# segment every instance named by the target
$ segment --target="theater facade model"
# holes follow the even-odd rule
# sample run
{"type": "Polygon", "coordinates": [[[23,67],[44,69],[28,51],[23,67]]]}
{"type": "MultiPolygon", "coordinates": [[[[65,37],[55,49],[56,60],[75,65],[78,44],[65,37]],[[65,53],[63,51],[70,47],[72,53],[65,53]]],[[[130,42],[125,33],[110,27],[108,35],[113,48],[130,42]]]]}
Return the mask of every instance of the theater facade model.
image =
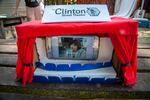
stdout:
{"type": "Polygon", "coordinates": [[[113,47],[110,38],[105,37],[91,36],[51,36],[53,37],[38,38],[36,39],[35,58],[35,66],[36,68],[34,74],[33,82],[38,82],[57,83],[55,82],[62,83],[115,83],[120,81],[120,80],[117,76],[117,72],[115,69],[116,58],[114,54],[113,47]]]}

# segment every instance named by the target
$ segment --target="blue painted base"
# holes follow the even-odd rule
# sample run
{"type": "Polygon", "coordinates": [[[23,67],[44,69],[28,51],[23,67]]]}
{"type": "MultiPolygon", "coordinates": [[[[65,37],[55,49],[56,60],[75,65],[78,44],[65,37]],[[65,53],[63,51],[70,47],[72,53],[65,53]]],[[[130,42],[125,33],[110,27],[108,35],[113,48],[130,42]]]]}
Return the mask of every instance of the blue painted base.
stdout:
{"type": "Polygon", "coordinates": [[[64,77],[60,79],[60,78],[55,76],[51,76],[47,78],[43,76],[34,76],[33,81],[33,82],[38,83],[93,83],[108,84],[115,84],[120,82],[121,80],[118,78],[107,78],[109,79],[101,78],[94,78],[90,79],[87,77],[80,77],[76,78],[68,77],[64,77]]]}
{"type": "Polygon", "coordinates": [[[120,79],[118,78],[116,78],[116,73],[113,68],[111,62],[100,63],[92,64],[70,64],[70,67],[69,64],[55,64],[49,63],[45,64],[45,65],[39,62],[37,64],[36,62],[37,68],[35,71],[33,79],[33,82],[48,83],[95,83],[108,84],[112,84],[120,82],[120,79]]]}

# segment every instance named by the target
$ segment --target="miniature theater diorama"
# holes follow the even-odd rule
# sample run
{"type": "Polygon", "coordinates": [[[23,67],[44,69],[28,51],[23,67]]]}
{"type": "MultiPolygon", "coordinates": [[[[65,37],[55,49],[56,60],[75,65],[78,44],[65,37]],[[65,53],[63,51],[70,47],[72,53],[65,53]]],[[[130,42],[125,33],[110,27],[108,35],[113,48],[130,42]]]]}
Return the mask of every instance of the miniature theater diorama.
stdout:
{"type": "Polygon", "coordinates": [[[134,85],[136,83],[137,51],[137,38],[138,22],[129,19],[118,17],[114,17],[110,18],[106,5],[60,5],[56,6],[49,6],[45,7],[43,16],[42,21],[33,21],[25,23],[16,27],[18,38],[17,37],[18,54],[18,58],[16,68],[16,79],[23,79],[23,83],[24,87],[27,83],[37,82],[54,83],[111,83],[119,83],[121,82],[128,86],[134,85]],[[63,13],[64,10],[68,12],[63,13]],[[32,51],[34,46],[34,52],[32,51]],[[33,52],[34,54],[34,60],[33,57],[33,52]]]}
{"type": "Polygon", "coordinates": [[[119,71],[120,73],[119,61],[116,55],[115,55],[113,47],[110,38],[106,37],[100,37],[96,36],[92,35],[94,36],[56,36],[41,38],[36,38],[36,44],[34,52],[35,57],[34,55],[35,70],[33,80],[33,82],[62,83],[112,83],[116,83],[120,82],[119,71]]]}

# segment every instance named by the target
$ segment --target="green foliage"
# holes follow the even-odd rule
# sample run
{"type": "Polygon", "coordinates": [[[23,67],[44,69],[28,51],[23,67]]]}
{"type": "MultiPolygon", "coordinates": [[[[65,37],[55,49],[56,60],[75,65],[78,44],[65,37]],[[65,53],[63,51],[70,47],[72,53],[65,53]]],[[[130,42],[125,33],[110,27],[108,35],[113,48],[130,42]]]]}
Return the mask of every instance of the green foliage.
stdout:
{"type": "Polygon", "coordinates": [[[65,4],[76,4],[77,2],[77,0],[65,0],[65,4]]]}

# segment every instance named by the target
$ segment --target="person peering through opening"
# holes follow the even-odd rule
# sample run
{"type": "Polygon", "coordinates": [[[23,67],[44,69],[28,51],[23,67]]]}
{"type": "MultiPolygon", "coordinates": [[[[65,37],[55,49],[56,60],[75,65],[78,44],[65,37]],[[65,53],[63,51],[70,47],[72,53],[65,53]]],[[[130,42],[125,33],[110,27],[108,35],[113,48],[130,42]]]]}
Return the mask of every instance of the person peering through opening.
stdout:
{"type": "Polygon", "coordinates": [[[85,47],[84,49],[79,40],[74,40],[70,43],[70,47],[66,52],[66,57],[70,58],[81,59],[86,59],[86,52],[85,47]]]}

